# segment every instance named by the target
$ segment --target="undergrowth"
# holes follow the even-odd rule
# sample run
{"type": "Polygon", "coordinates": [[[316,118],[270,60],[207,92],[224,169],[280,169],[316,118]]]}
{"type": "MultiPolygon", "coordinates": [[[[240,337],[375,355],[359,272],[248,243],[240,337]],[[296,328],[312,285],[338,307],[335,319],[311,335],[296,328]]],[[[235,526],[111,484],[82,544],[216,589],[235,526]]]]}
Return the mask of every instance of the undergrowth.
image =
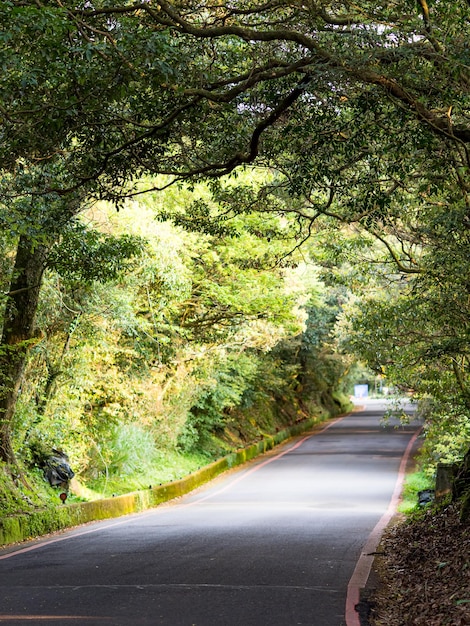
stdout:
{"type": "Polygon", "coordinates": [[[420,508],[418,502],[418,493],[423,490],[434,488],[434,484],[431,479],[424,471],[420,470],[407,475],[402,492],[401,501],[398,507],[398,512],[405,514],[410,514],[420,508]]]}
{"type": "Polygon", "coordinates": [[[44,479],[41,473],[36,471],[20,474],[17,468],[11,467],[0,461],[0,516],[5,516],[23,513],[28,513],[34,510],[41,509],[53,504],[58,501],[57,490],[52,489],[44,479]]]}
{"type": "Polygon", "coordinates": [[[147,465],[139,471],[120,475],[105,473],[94,479],[86,482],[86,487],[94,492],[98,492],[102,498],[122,494],[177,480],[208,464],[208,457],[201,453],[180,453],[176,451],[169,450],[159,453],[158,458],[152,465],[147,465]]]}

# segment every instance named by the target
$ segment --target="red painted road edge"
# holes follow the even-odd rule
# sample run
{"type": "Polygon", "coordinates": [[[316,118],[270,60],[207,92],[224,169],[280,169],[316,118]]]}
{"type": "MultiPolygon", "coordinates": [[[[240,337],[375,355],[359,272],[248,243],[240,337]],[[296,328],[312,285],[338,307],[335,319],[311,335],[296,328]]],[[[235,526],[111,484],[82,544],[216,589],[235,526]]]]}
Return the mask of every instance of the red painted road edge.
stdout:
{"type": "MultiPolygon", "coordinates": [[[[395,486],[388,508],[371,533],[364,547],[348,585],[345,612],[346,626],[360,626],[359,616],[355,608],[360,599],[360,589],[365,587],[368,579],[374,558],[373,554],[376,550],[383,532],[395,513],[400,497],[406,473],[406,467],[414,445],[421,431],[421,428],[413,436],[409,442],[401,461],[395,486]]],[[[242,480],[263,467],[296,449],[313,436],[325,431],[338,422],[350,415],[345,415],[332,420],[325,426],[316,432],[308,434],[291,446],[250,469],[225,486],[216,491],[188,503],[181,504],[178,506],[190,507],[209,499],[230,488],[234,484],[242,480]]],[[[93,533],[106,528],[118,526],[129,522],[129,515],[123,519],[107,524],[65,535],[60,535],[48,540],[44,541],[0,555],[0,560],[9,558],[75,537],[93,533]]],[[[152,510],[137,514],[138,515],[150,514],[152,510]]],[[[159,512],[164,513],[166,509],[162,508],[159,512]]]]}
{"type": "Polygon", "coordinates": [[[395,486],[388,508],[370,534],[356,565],[355,569],[348,585],[345,612],[346,626],[360,626],[360,619],[356,607],[360,600],[360,590],[366,586],[370,573],[374,558],[374,554],[381,539],[383,532],[396,512],[406,474],[406,468],[414,445],[421,432],[421,428],[413,436],[409,442],[401,461],[395,486]]]}

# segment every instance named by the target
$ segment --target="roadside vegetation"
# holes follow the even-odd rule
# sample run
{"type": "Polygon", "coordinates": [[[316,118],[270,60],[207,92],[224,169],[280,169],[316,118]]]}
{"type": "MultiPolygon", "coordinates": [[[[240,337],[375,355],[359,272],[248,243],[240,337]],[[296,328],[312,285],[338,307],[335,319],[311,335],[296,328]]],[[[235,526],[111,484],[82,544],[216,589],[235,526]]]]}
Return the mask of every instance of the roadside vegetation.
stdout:
{"type": "MultiPolygon", "coordinates": [[[[70,501],[115,495],[178,479],[217,458],[315,414],[320,419],[347,410],[351,358],[338,354],[331,336],[343,290],[324,289],[319,270],[305,254],[291,255],[288,268],[276,264],[277,256],[290,252],[293,244],[288,225],[282,225],[277,217],[261,222],[256,215],[238,218],[229,234],[195,234],[157,218],[163,207],[182,211],[187,204],[209,197],[207,186],[201,184],[190,193],[183,190],[148,195],[144,201],[128,201],[118,214],[109,203],[96,203],[71,222],[51,248],[38,301],[35,336],[30,343],[10,437],[18,464],[15,492],[20,492],[23,480],[29,487],[18,501],[19,509],[57,503],[61,489],[38,488],[55,450],[65,453],[75,476],[68,486],[70,501]],[[267,243],[264,232],[278,229],[283,235],[267,243]]],[[[4,247],[5,264],[14,258],[7,240],[4,247]]],[[[2,512],[15,513],[11,500],[2,512]]]]}
{"type": "Polygon", "coordinates": [[[333,414],[343,409],[354,382],[368,382],[414,396],[425,424],[420,470],[432,482],[439,462],[460,464],[458,488],[452,495],[463,526],[468,522],[469,481],[464,456],[470,445],[469,311],[470,186],[469,1],[325,2],[140,2],[116,6],[102,0],[87,4],[8,0],[0,5],[1,94],[0,99],[0,416],[1,510],[9,514],[54,501],[58,491],[44,487],[42,475],[52,448],[67,453],[77,481],[76,498],[136,488],[152,476],[168,480],[305,416],[333,414]]]}
{"type": "Polygon", "coordinates": [[[398,512],[405,514],[411,514],[419,510],[419,495],[421,491],[434,490],[434,480],[421,470],[408,474],[403,487],[400,503],[398,507],[398,512]]]}

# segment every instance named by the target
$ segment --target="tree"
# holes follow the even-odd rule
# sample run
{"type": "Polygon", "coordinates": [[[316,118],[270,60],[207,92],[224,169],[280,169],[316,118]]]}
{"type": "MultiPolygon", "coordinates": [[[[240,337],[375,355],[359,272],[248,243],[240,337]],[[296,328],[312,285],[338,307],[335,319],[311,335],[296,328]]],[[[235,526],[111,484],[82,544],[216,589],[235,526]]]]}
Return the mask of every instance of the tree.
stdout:
{"type": "MultiPolygon", "coordinates": [[[[424,0],[381,5],[320,2],[221,2],[145,2],[111,7],[103,1],[81,7],[68,1],[43,7],[32,1],[3,3],[0,14],[3,36],[2,114],[0,162],[4,170],[16,174],[22,166],[53,164],[60,157],[66,175],[43,177],[41,184],[20,193],[32,199],[46,193],[57,202],[75,193],[117,200],[144,190],[132,187],[132,181],[146,173],[172,175],[170,182],[225,175],[251,162],[277,169],[279,178],[247,202],[250,210],[279,211],[279,207],[298,222],[298,242],[308,239],[323,218],[356,224],[384,242],[398,270],[408,275],[420,273],[413,251],[424,242],[409,239],[408,207],[421,225],[425,223],[420,213],[437,206],[436,221],[458,208],[458,229],[464,231],[468,217],[469,118],[468,107],[468,1],[436,2],[430,8],[424,0]]],[[[245,209],[233,203],[224,215],[225,219],[245,209]]],[[[68,203],[63,200],[63,214],[67,215],[68,203]]]]}
{"type": "Polygon", "coordinates": [[[31,203],[31,193],[40,192],[49,174],[59,181],[61,172],[52,165],[27,170],[19,169],[15,176],[4,175],[2,190],[2,208],[1,219],[5,228],[9,229],[16,249],[13,263],[10,269],[10,280],[7,295],[0,342],[0,373],[2,382],[0,389],[0,459],[13,463],[15,458],[11,443],[11,425],[28,350],[37,341],[34,324],[38,303],[43,274],[45,270],[49,253],[63,226],[81,209],[84,195],[79,192],[70,195],[65,199],[55,194],[41,193],[31,203]]]}
{"type": "Polygon", "coordinates": [[[8,463],[15,463],[15,457],[11,442],[12,420],[29,349],[39,340],[35,326],[35,322],[43,276],[47,266],[53,266],[64,274],[78,275],[85,281],[93,279],[105,280],[119,271],[119,266],[126,258],[138,252],[138,246],[134,240],[124,238],[119,242],[99,236],[78,227],[73,220],[86,206],[83,191],[78,191],[65,197],[52,193],[40,193],[42,185],[52,177],[59,181],[62,173],[55,162],[55,169],[50,164],[28,169],[17,174],[15,178],[6,176],[4,182],[1,220],[13,235],[15,252],[14,261],[10,269],[10,283],[7,295],[0,342],[0,372],[2,383],[0,389],[0,459],[8,463]]]}
{"type": "MultiPolygon", "coordinates": [[[[66,447],[77,470],[95,471],[109,457],[113,434],[134,425],[154,437],[159,448],[201,442],[197,437],[233,421],[232,411],[259,397],[295,396],[297,366],[294,349],[287,360],[274,350],[279,341],[299,340],[305,317],[303,308],[320,287],[308,280],[308,272],[273,267],[273,249],[288,245],[285,241],[266,242],[261,227],[274,231],[274,218],[263,225],[256,215],[237,222],[237,236],[199,235],[151,220],[154,202],[167,206],[177,201],[183,206],[195,194],[168,192],[127,204],[125,214],[117,216],[110,207],[97,206],[81,216],[80,222],[70,224],[50,253],[37,319],[38,338],[28,363],[15,422],[14,443],[22,458],[31,459],[29,448],[43,441],[66,447]],[[119,233],[146,233],[145,252],[134,261],[131,273],[119,273],[118,280],[109,275],[117,264],[117,255],[105,256],[95,248],[114,244],[119,233]],[[106,285],[102,283],[106,260],[109,264],[106,285]],[[100,239],[91,224],[102,230],[100,239]],[[112,241],[102,233],[113,233],[112,241]],[[90,263],[96,255],[101,263],[90,263]]],[[[203,197],[210,197],[201,184],[194,192],[203,197]]]]}
{"type": "Polygon", "coordinates": [[[292,130],[291,111],[311,112],[301,125],[305,137],[310,126],[338,139],[335,147],[354,145],[354,134],[345,133],[347,119],[337,113],[346,110],[353,125],[368,118],[368,137],[383,137],[384,116],[377,115],[377,101],[400,115],[409,129],[419,125],[444,144],[464,151],[470,136],[465,100],[468,89],[466,38],[468,2],[436,3],[430,9],[424,0],[382,6],[366,1],[359,6],[346,3],[241,2],[212,4],[207,2],[141,2],[113,7],[102,1],[80,8],[71,2],[49,3],[47,10],[32,1],[4,3],[0,17],[3,24],[5,65],[10,71],[3,74],[3,127],[5,139],[1,163],[14,167],[14,157],[51,157],[59,147],[67,149],[67,160],[77,186],[95,179],[101,193],[113,194],[112,188],[130,176],[147,171],[170,173],[181,177],[228,173],[241,164],[253,162],[264,151],[263,136],[276,127],[292,130]],[[362,97],[362,108],[351,106],[362,97]]]}

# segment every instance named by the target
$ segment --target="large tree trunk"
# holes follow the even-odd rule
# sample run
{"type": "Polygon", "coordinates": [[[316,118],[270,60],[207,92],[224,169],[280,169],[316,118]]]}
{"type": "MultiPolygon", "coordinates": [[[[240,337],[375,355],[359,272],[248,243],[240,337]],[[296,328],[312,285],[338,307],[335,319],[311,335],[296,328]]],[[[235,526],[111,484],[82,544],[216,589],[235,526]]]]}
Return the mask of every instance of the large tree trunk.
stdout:
{"type": "Polygon", "coordinates": [[[27,237],[22,236],[19,240],[14,268],[10,285],[10,290],[5,312],[2,336],[0,342],[0,459],[14,465],[16,461],[11,439],[13,416],[26,362],[28,351],[34,341],[34,322],[37,309],[41,285],[48,249],[47,245],[35,243],[27,237]]]}

